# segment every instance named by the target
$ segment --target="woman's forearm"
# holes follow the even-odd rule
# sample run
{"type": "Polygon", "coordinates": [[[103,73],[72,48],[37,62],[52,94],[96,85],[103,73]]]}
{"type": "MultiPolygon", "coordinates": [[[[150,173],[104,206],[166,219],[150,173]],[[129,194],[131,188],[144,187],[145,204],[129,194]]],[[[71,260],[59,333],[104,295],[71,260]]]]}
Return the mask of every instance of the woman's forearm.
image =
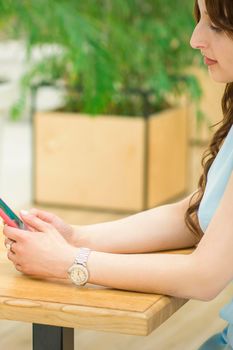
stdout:
{"type": "Polygon", "coordinates": [[[90,274],[89,282],[95,284],[101,285],[113,288],[127,290],[168,295],[187,299],[210,300],[212,296],[211,291],[212,281],[208,280],[207,276],[204,276],[200,264],[196,263],[193,255],[171,254],[160,253],[152,254],[130,254],[126,255],[112,254],[92,251],[89,257],[88,266],[90,274]]]}
{"type": "Polygon", "coordinates": [[[97,224],[76,227],[77,246],[86,246],[94,250],[105,252],[118,253],[137,253],[150,252],[164,250],[184,248],[193,246],[197,243],[194,237],[190,232],[185,224],[183,207],[176,204],[172,204],[162,206],[133,215],[119,220],[97,224]]]}

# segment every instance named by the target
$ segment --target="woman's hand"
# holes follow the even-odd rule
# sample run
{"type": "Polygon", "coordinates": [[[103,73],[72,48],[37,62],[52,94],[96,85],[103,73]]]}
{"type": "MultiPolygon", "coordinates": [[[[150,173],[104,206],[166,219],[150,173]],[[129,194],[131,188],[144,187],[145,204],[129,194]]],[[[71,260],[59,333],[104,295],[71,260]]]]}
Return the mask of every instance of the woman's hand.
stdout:
{"type": "MultiPolygon", "coordinates": [[[[77,234],[72,226],[66,223],[59,217],[52,213],[42,210],[34,208],[31,208],[29,212],[25,211],[24,210],[20,211],[20,215],[24,222],[26,219],[28,214],[30,214],[53,226],[63,237],[68,243],[74,246],[77,246],[77,234]]],[[[37,230],[36,228],[32,227],[32,229],[37,230]]]]}
{"type": "Polygon", "coordinates": [[[9,245],[10,240],[13,242],[9,251],[8,249],[8,257],[14,264],[17,270],[29,275],[46,278],[67,278],[67,271],[74,261],[77,254],[77,249],[69,244],[52,225],[43,221],[37,217],[31,214],[24,215],[24,220],[27,225],[38,230],[34,232],[13,228],[5,225],[3,232],[6,237],[6,241],[9,245]]]}

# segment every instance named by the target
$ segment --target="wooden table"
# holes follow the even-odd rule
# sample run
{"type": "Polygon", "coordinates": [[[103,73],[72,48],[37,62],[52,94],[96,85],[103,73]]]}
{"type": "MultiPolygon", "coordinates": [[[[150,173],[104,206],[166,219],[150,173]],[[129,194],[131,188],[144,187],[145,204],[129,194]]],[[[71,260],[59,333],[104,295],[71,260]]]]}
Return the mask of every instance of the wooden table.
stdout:
{"type": "MultiPolygon", "coordinates": [[[[186,300],[167,296],[114,290],[88,284],[83,288],[77,288],[68,281],[48,280],[40,280],[31,278],[23,275],[15,270],[13,266],[8,260],[6,256],[6,250],[0,250],[0,319],[28,322],[33,323],[33,350],[74,350],[74,328],[83,328],[101,331],[122,333],[134,335],[148,335],[159,326],[183,305],[188,301],[186,300]]],[[[173,252],[170,253],[182,253],[187,254],[192,252],[192,249],[173,252]]]]}

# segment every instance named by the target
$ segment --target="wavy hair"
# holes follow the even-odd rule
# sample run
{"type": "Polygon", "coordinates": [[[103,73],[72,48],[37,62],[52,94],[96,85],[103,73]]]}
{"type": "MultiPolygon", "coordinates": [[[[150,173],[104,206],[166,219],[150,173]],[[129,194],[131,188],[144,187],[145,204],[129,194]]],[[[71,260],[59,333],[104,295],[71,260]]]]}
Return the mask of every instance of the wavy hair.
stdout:
{"type": "MultiPolygon", "coordinates": [[[[199,224],[198,215],[197,215],[201,200],[202,200],[206,186],[208,172],[214,160],[220,149],[222,144],[230,129],[233,123],[233,82],[226,84],[225,92],[222,98],[222,103],[223,119],[218,123],[212,126],[211,128],[220,125],[216,132],[214,134],[207,149],[204,153],[201,163],[203,170],[202,174],[198,182],[198,189],[192,196],[189,203],[189,206],[185,214],[185,222],[190,230],[199,241],[203,235],[203,232],[199,224]]],[[[210,19],[215,26],[223,30],[229,37],[233,38],[233,0],[205,0],[206,8],[210,19]]],[[[194,14],[197,23],[200,19],[200,12],[197,0],[195,1],[194,14]]]]}

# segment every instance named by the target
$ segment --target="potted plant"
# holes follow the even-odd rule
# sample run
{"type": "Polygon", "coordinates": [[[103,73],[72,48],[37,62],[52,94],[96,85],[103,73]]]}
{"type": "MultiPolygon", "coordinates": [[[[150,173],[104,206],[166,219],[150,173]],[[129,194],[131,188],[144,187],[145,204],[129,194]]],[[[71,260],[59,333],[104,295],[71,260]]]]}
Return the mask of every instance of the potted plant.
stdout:
{"type": "Polygon", "coordinates": [[[79,2],[72,0],[62,1],[39,2],[2,4],[2,14],[10,19],[12,35],[23,35],[28,47],[29,57],[28,70],[22,81],[23,98],[29,85],[39,86],[45,82],[64,89],[64,109],[53,113],[35,113],[34,120],[35,144],[34,198],[36,202],[131,211],[142,210],[167,201],[181,194],[186,190],[187,160],[187,138],[188,134],[187,103],[180,103],[182,96],[190,94],[193,101],[198,101],[201,93],[197,80],[192,74],[185,73],[185,69],[193,64],[196,58],[189,46],[189,40],[193,27],[192,4],[187,0],[178,0],[174,3],[168,0],[122,1],[79,2]],[[49,55],[42,55],[42,59],[31,59],[33,49],[47,45],[51,48],[49,55]]]}

